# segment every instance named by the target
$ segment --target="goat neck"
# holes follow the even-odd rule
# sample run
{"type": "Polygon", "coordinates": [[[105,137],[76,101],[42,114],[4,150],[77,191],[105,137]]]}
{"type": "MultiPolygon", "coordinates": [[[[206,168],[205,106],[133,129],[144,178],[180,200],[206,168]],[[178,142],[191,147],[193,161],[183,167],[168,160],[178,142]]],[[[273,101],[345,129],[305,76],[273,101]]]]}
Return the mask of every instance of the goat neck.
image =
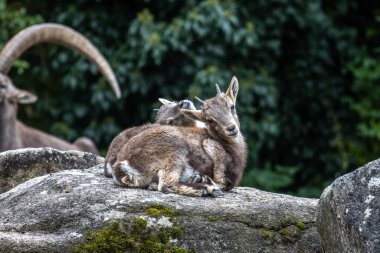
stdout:
{"type": "Polygon", "coordinates": [[[3,100],[0,104],[0,152],[1,152],[12,149],[17,149],[20,144],[18,139],[16,138],[17,134],[16,121],[17,107],[17,103],[11,104],[6,100],[3,100]]]}
{"type": "Polygon", "coordinates": [[[193,119],[199,120],[207,124],[206,130],[211,138],[218,142],[224,149],[233,162],[227,166],[226,173],[231,185],[226,188],[236,186],[239,182],[245,167],[247,156],[247,149],[246,144],[240,130],[240,125],[235,108],[239,85],[236,77],[233,77],[230,83],[229,87],[225,93],[221,92],[219,87],[216,83],[216,88],[217,92],[216,96],[205,101],[197,99],[202,105],[202,110],[193,111],[185,110],[180,111],[186,116],[193,119]]]}

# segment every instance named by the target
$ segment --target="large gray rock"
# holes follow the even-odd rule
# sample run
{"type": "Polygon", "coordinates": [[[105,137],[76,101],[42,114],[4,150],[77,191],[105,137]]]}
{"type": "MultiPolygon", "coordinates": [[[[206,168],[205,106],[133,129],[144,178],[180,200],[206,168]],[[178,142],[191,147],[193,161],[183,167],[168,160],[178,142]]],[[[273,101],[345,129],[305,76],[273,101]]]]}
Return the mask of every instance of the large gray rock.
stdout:
{"type": "Polygon", "coordinates": [[[65,152],[50,148],[31,148],[29,149],[25,149],[13,150],[0,153],[0,193],[4,192],[23,182],[35,177],[59,171],[71,169],[85,169],[104,162],[104,159],[91,153],[88,153],[76,151],[67,151],[65,152]]]}
{"type": "Polygon", "coordinates": [[[25,252],[70,252],[75,245],[83,243],[86,239],[85,232],[98,230],[109,225],[111,221],[134,222],[138,219],[146,220],[150,227],[160,229],[173,226],[182,228],[183,232],[177,239],[171,238],[170,243],[186,249],[192,249],[201,252],[321,252],[320,240],[315,227],[315,215],[317,200],[270,193],[250,188],[239,187],[215,199],[209,198],[194,198],[139,189],[128,189],[119,187],[113,184],[112,180],[103,176],[101,165],[85,170],[67,170],[34,178],[0,195],[0,253],[25,252]],[[157,215],[154,211],[157,204],[170,210],[169,214],[165,212],[157,215]]]}
{"type": "Polygon", "coordinates": [[[337,179],[328,187],[324,191],[319,202],[317,214],[317,224],[319,233],[320,233],[323,246],[326,252],[348,252],[353,253],[376,252],[380,252],[380,160],[376,160],[356,170],[337,179]]]}

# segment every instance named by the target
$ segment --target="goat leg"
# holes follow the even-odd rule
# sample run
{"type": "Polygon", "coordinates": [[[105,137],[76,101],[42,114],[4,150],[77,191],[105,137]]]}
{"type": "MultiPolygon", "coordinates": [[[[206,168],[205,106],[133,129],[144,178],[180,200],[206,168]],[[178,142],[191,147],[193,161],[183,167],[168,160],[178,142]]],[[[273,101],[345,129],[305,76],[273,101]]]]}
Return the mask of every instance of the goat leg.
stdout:
{"type": "MultiPolygon", "coordinates": [[[[168,172],[161,169],[158,173],[158,190],[167,193],[175,193],[188,196],[201,197],[211,196],[215,197],[220,195],[221,191],[219,187],[215,184],[199,183],[180,183],[180,176],[182,171],[181,167],[177,166],[168,172]]],[[[198,176],[194,175],[193,177],[199,180],[198,176]]],[[[189,181],[194,180],[193,178],[190,178],[189,181]]],[[[212,182],[212,180],[208,178],[208,181],[212,182]]],[[[202,176],[205,178],[207,176],[202,176]]],[[[199,179],[202,180],[202,177],[199,179]]]]}

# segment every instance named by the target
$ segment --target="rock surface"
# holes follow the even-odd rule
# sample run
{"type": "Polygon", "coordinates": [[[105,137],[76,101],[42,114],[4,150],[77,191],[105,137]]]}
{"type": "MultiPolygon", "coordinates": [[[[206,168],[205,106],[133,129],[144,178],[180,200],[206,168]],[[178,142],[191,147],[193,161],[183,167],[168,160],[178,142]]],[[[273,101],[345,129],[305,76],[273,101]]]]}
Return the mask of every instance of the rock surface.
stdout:
{"type": "Polygon", "coordinates": [[[351,173],[345,175],[337,179],[328,187],[324,191],[319,201],[317,215],[317,225],[321,238],[323,246],[326,252],[350,252],[354,253],[371,252],[380,252],[380,159],[369,163],[351,173]]]}
{"type": "Polygon", "coordinates": [[[112,220],[126,221],[126,217],[131,220],[141,217],[160,226],[169,226],[175,224],[183,229],[183,233],[179,239],[170,241],[177,246],[202,252],[322,252],[319,237],[315,225],[315,215],[317,200],[270,193],[251,188],[239,187],[217,198],[194,198],[139,189],[128,189],[119,187],[113,184],[112,180],[102,175],[102,164],[85,170],[71,169],[34,178],[0,195],[0,253],[25,252],[70,252],[76,244],[84,243],[86,231],[95,230],[109,225],[112,220]],[[168,208],[177,214],[169,219],[165,217],[154,217],[147,210],[157,204],[168,208]]]}
{"type": "Polygon", "coordinates": [[[0,194],[31,178],[59,171],[71,169],[85,169],[104,162],[104,159],[91,153],[88,153],[76,151],[68,151],[64,152],[50,148],[37,148],[33,149],[22,149],[9,151],[0,153],[0,194]]]}

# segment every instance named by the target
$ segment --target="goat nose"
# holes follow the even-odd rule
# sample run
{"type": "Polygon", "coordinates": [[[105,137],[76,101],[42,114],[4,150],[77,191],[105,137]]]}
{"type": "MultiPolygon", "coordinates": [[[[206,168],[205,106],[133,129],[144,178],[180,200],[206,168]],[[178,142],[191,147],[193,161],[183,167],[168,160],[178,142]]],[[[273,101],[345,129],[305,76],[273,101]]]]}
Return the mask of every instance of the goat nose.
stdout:
{"type": "Polygon", "coordinates": [[[234,131],[236,129],[236,125],[234,124],[229,124],[231,125],[227,126],[227,130],[230,131],[234,131]]]}

